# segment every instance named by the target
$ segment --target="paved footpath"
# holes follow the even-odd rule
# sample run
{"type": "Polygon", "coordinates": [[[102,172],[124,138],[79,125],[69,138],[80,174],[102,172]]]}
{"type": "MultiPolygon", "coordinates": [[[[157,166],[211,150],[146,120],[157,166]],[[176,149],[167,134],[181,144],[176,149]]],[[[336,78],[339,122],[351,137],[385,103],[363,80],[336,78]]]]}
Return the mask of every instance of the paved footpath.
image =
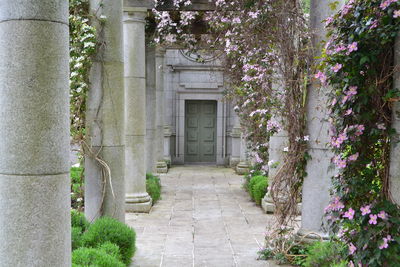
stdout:
{"type": "Polygon", "coordinates": [[[137,250],[132,267],[155,267],[159,266],[178,267],[202,266],[213,267],[238,266],[243,267],[276,266],[272,263],[256,260],[258,250],[262,247],[265,229],[266,225],[272,221],[272,216],[264,214],[261,209],[251,202],[249,196],[242,188],[243,177],[235,174],[232,169],[213,167],[193,166],[189,167],[173,167],[168,174],[161,176],[162,186],[162,199],[154,206],[149,214],[137,214],[127,213],[126,222],[137,231],[137,250]]]}

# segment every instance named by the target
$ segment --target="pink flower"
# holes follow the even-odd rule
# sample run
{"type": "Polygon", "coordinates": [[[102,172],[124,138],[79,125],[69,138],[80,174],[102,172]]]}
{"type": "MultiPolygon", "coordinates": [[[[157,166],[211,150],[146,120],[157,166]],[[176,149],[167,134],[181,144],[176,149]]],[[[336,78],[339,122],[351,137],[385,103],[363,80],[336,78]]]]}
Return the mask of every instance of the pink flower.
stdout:
{"type": "Polygon", "coordinates": [[[328,25],[334,21],[335,20],[331,17],[329,17],[326,19],[325,20],[326,25],[328,25]]]}
{"type": "Polygon", "coordinates": [[[360,212],[361,211],[363,216],[368,214],[371,213],[370,207],[372,206],[368,205],[366,206],[364,206],[360,208],[360,212]]]}
{"type": "Polygon", "coordinates": [[[388,214],[384,211],[381,211],[377,216],[382,219],[385,220],[388,218],[388,214]]]}
{"type": "Polygon", "coordinates": [[[347,159],[350,161],[356,161],[358,159],[359,155],[359,153],[357,153],[352,155],[347,159]]]}
{"type": "Polygon", "coordinates": [[[354,51],[357,51],[358,49],[358,43],[356,42],[354,42],[348,46],[348,50],[350,53],[354,51]]]}
{"type": "Polygon", "coordinates": [[[347,96],[353,96],[357,94],[357,91],[358,87],[356,86],[350,86],[348,91],[346,93],[347,96]]]}
{"type": "Polygon", "coordinates": [[[352,255],[354,254],[357,249],[352,242],[351,244],[350,242],[349,249],[349,254],[352,255]]]}
{"type": "Polygon", "coordinates": [[[351,115],[353,111],[352,112],[352,108],[348,109],[345,113],[345,116],[351,115]]]}
{"type": "Polygon", "coordinates": [[[378,21],[376,20],[374,20],[371,25],[370,28],[371,29],[377,28],[378,26],[378,21]]]}
{"type": "Polygon", "coordinates": [[[370,217],[369,224],[373,224],[376,225],[377,223],[377,215],[371,214],[368,216],[370,217]]]}
{"type": "Polygon", "coordinates": [[[327,80],[327,77],[323,72],[319,71],[316,75],[315,73],[315,78],[319,79],[323,85],[324,84],[325,84],[327,80]]]}
{"type": "Polygon", "coordinates": [[[355,135],[358,136],[362,135],[364,130],[365,130],[365,129],[364,125],[357,125],[356,130],[356,131],[355,135]]]}
{"type": "Polygon", "coordinates": [[[396,10],[395,12],[394,10],[394,14],[393,17],[396,18],[400,17],[400,10],[396,10]]]}
{"type": "Polygon", "coordinates": [[[344,66],[341,64],[337,63],[335,66],[331,67],[332,71],[334,71],[336,73],[344,66]]]}
{"type": "Polygon", "coordinates": [[[387,237],[383,238],[383,242],[379,247],[379,249],[382,249],[380,250],[388,248],[389,244],[388,246],[388,242],[392,241],[393,240],[389,234],[387,237]]]}
{"type": "Polygon", "coordinates": [[[378,125],[377,123],[377,128],[381,130],[386,130],[386,127],[384,123],[379,123],[378,125]]]}
{"type": "Polygon", "coordinates": [[[351,207],[343,216],[344,218],[348,218],[349,220],[353,220],[355,213],[355,209],[354,211],[351,207]]]}

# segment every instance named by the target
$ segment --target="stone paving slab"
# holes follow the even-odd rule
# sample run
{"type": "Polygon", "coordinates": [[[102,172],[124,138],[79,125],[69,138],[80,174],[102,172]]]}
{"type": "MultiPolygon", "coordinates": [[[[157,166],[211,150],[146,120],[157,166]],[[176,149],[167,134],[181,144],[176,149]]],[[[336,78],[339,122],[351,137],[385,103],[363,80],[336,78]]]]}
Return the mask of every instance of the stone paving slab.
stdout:
{"type": "Polygon", "coordinates": [[[262,210],[251,201],[248,195],[242,188],[243,177],[235,174],[231,169],[215,167],[190,166],[172,168],[168,174],[161,175],[162,189],[162,199],[154,206],[149,214],[126,213],[126,223],[135,229],[137,233],[137,251],[131,267],[249,267],[257,266],[272,267],[278,266],[272,262],[257,261],[257,251],[261,248],[264,237],[265,227],[272,222],[273,216],[265,214],[262,210]]]}

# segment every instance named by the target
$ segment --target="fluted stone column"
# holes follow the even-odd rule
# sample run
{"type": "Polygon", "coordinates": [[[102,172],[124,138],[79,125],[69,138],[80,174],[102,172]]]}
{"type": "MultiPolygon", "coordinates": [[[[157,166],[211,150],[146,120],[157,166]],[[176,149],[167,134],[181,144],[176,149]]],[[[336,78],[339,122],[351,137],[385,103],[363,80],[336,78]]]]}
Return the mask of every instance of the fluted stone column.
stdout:
{"type": "Polygon", "coordinates": [[[284,159],[284,148],[289,146],[289,143],[287,131],[282,130],[270,137],[268,152],[269,154],[269,170],[268,172],[269,188],[267,193],[263,199],[261,205],[265,212],[270,213],[275,212],[275,205],[273,201],[270,193],[270,189],[273,182],[274,176],[278,173],[279,169],[283,167],[284,159]]]}
{"type": "Polygon", "coordinates": [[[229,162],[230,167],[235,168],[239,164],[240,160],[241,140],[241,135],[242,129],[240,125],[240,120],[236,112],[234,112],[233,117],[233,127],[231,135],[232,139],[232,143],[231,156],[229,162]]]}
{"type": "Polygon", "coordinates": [[[156,156],[157,162],[156,169],[158,173],[168,173],[168,167],[164,159],[164,98],[164,61],[165,49],[161,47],[157,47],[156,50],[155,70],[156,74],[156,105],[155,109],[156,113],[156,124],[157,128],[156,133],[156,156]]]}
{"type": "MultiPolygon", "coordinates": [[[[400,142],[400,102],[393,102],[392,126],[397,132],[392,141],[390,160],[390,181],[389,183],[391,196],[396,203],[400,205],[400,142]]],[[[395,65],[398,66],[400,65],[400,34],[397,38],[395,45],[395,65]]],[[[400,88],[400,72],[394,72],[394,88],[400,88]]]]}
{"type": "MultiPolygon", "coordinates": [[[[330,140],[328,119],[327,100],[327,92],[332,89],[328,87],[321,87],[320,82],[314,81],[310,87],[308,93],[307,114],[308,118],[307,123],[308,132],[310,137],[308,154],[309,153],[311,157],[307,164],[306,170],[308,175],[305,178],[303,186],[302,203],[302,223],[299,231],[299,235],[305,235],[310,232],[324,234],[322,227],[325,207],[328,205],[330,198],[331,178],[334,174],[334,170],[330,168],[333,155],[328,146],[330,140]]],[[[326,32],[323,21],[325,19],[334,13],[328,4],[334,0],[327,1],[311,0],[311,12],[310,16],[311,22],[311,29],[313,32],[313,45],[316,52],[315,56],[319,55],[322,48],[321,42],[326,38],[326,32]]]]}
{"type": "Polygon", "coordinates": [[[240,148],[241,146],[240,157],[240,161],[238,165],[236,166],[236,170],[237,174],[242,175],[243,175],[249,172],[250,166],[248,160],[248,155],[246,142],[243,132],[241,135],[241,141],[240,148]]]}
{"type": "Polygon", "coordinates": [[[0,266],[71,266],[69,151],[69,99],[68,75],[69,71],[68,0],[0,0],[0,215],[0,266]]]}
{"type": "Polygon", "coordinates": [[[90,78],[91,86],[89,91],[87,107],[87,141],[90,146],[86,148],[85,167],[85,213],[90,222],[100,216],[107,215],[124,222],[125,214],[124,202],[125,198],[124,173],[125,162],[124,151],[124,95],[122,29],[122,0],[109,1],[95,0],[90,0],[91,13],[97,16],[104,15],[106,19],[104,25],[97,24],[95,25],[100,35],[100,41],[106,44],[100,48],[94,60],[90,78]]]}
{"type": "Polygon", "coordinates": [[[146,132],[145,143],[146,165],[146,173],[154,173],[156,170],[157,159],[156,158],[156,126],[156,75],[155,52],[155,48],[148,46],[146,48],[146,107],[146,132]]]}
{"type": "Polygon", "coordinates": [[[146,191],[145,146],[146,122],[146,81],[145,72],[146,68],[145,63],[145,20],[147,13],[147,8],[126,8],[124,11],[124,39],[125,83],[125,91],[126,107],[125,111],[126,123],[125,133],[126,141],[126,208],[127,212],[147,212],[151,209],[152,202],[151,198],[146,191]]]}

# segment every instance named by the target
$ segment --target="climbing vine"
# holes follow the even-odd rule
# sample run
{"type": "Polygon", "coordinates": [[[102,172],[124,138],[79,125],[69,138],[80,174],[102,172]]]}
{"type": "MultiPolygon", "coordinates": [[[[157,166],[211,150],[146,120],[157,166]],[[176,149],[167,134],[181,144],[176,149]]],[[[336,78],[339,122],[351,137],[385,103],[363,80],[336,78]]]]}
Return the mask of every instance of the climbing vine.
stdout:
{"type": "Polygon", "coordinates": [[[339,172],[333,179],[333,198],[326,210],[334,230],[338,231],[340,238],[348,244],[350,266],[400,266],[400,209],[391,200],[388,188],[390,145],[394,131],[391,127],[392,104],[400,96],[398,88],[393,89],[393,73],[400,70],[394,68],[394,42],[400,27],[400,3],[396,0],[350,0],[335,16],[325,19],[329,32],[329,39],[324,48],[323,61],[316,76],[323,85],[330,85],[333,89],[329,96],[331,132],[331,146],[335,154],[333,161],[339,172]]]}
{"type": "MultiPolygon", "coordinates": [[[[175,11],[171,12],[153,10],[157,24],[155,31],[155,41],[159,43],[179,43],[189,49],[205,49],[209,51],[224,51],[225,72],[230,79],[225,96],[236,103],[235,110],[239,116],[256,163],[263,172],[268,172],[269,166],[276,164],[268,160],[269,138],[281,130],[287,132],[289,142],[284,151],[284,161],[280,165],[285,167],[279,169],[270,186],[271,195],[275,203],[277,223],[274,230],[268,237],[267,244],[272,251],[287,251],[287,243],[282,236],[286,236],[289,228],[293,226],[293,221],[297,212],[297,204],[300,198],[301,187],[305,172],[307,137],[305,130],[305,107],[309,65],[311,61],[309,48],[310,42],[307,16],[304,12],[303,7],[309,8],[309,1],[291,0],[215,0],[215,11],[205,12],[197,12],[181,11],[191,4],[191,0],[174,0],[175,11]],[[192,27],[202,25],[200,21],[205,22],[205,34],[195,34],[201,30],[192,27]]],[[[164,1],[158,0],[155,7],[163,5],[164,1]]]]}
{"type": "Polygon", "coordinates": [[[70,39],[70,106],[71,134],[74,141],[79,141],[83,139],[85,135],[85,121],[86,103],[89,86],[89,74],[92,64],[92,56],[97,52],[97,35],[95,27],[90,25],[89,4],[89,0],[70,0],[69,5],[69,9],[70,13],[69,17],[70,39]]]}

